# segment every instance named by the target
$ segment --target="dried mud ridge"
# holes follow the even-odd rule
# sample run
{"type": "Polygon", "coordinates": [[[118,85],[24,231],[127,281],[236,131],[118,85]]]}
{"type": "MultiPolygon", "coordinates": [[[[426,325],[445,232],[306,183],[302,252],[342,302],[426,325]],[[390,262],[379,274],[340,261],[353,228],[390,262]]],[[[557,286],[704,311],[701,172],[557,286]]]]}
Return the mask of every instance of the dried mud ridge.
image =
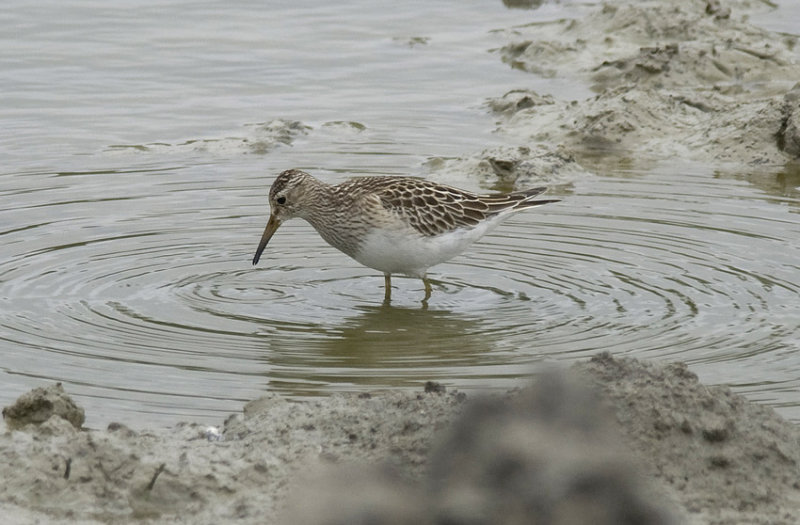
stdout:
{"type": "Polygon", "coordinates": [[[564,370],[538,374],[531,387],[502,395],[471,399],[433,384],[424,392],[378,392],[295,403],[273,395],[248,403],[242,414],[229,417],[220,432],[187,423],[172,429],[136,432],[116,422],[101,432],[78,429],[75,405],[60,386],[34,390],[3,411],[9,431],[0,437],[2,451],[0,508],[20,523],[99,522],[335,524],[344,523],[474,524],[519,523],[796,523],[800,513],[800,488],[797,473],[800,456],[800,435],[796,427],[765,407],[751,403],[726,388],[702,385],[683,363],[655,364],[603,354],[564,370]]]}

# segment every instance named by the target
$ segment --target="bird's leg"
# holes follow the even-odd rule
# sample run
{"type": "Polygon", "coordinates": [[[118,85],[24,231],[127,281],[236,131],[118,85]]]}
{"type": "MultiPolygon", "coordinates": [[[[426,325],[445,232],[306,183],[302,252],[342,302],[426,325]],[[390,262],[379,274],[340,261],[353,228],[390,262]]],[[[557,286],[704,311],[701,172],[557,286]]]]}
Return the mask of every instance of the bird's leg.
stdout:
{"type": "Polygon", "coordinates": [[[423,305],[427,306],[428,300],[430,299],[432,292],[432,288],[430,282],[427,278],[428,277],[423,277],[422,280],[424,284],[425,290],[425,295],[422,301],[423,305]]]}
{"type": "Polygon", "coordinates": [[[384,305],[389,305],[391,300],[391,274],[386,273],[384,274],[385,280],[385,288],[384,305]]]}

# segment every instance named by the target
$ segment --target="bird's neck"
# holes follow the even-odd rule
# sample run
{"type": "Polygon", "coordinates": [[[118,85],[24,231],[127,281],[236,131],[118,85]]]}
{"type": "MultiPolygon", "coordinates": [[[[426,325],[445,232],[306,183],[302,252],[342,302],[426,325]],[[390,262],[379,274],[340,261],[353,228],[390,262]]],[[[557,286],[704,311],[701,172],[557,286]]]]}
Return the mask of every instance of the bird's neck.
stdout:
{"type": "Polygon", "coordinates": [[[322,183],[313,190],[317,192],[314,198],[319,205],[307,210],[303,218],[312,225],[326,242],[347,254],[353,256],[358,246],[360,238],[354,228],[359,224],[352,222],[353,215],[358,213],[355,204],[355,199],[350,193],[338,190],[337,187],[322,183]]]}

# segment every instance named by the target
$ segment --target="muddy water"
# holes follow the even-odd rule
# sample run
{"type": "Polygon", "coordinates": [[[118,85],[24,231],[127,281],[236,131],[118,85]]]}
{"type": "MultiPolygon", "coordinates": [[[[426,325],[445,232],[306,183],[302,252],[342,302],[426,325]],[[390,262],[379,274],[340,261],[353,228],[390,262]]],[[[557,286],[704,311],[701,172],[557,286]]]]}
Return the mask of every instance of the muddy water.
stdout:
{"type": "MultiPolygon", "coordinates": [[[[800,223],[797,173],[718,175],[711,166],[654,164],[641,168],[595,165],[598,176],[553,187],[563,202],[518,215],[466,254],[433,269],[434,295],[427,310],[420,309],[420,281],[396,278],[393,305],[381,306],[383,277],[326,246],[306,223],[288,223],[277,233],[257,268],[249,264],[267,215],[266,190],[277,171],[299,166],[335,183],[353,174],[425,174],[428,157],[469,154],[501,141],[482,101],[522,85],[578,98],[583,88],[514,71],[486,50],[506,42],[494,29],[508,27],[534,12],[508,10],[499,2],[479,1],[408,5],[402,16],[385,17],[389,5],[370,3],[268,11],[247,2],[224,5],[127,3],[122,7],[70,1],[43,8],[12,1],[1,34],[0,59],[4,62],[0,183],[0,401],[4,404],[31,387],[59,380],[87,409],[92,427],[120,418],[137,425],[172,422],[176,416],[212,422],[267,390],[314,396],[340,390],[410,387],[432,379],[460,389],[512,387],[538,363],[577,359],[602,350],[645,357],[687,360],[705,380],[728,383],[800,419],[800,381],[797,377],[800,322],[800,223]]],[[[566,5],[544,7],[536,17],[562,16],[566,5]]],[[[480,190],[481,182],[464,178],[463,186],[480,190]]]]}

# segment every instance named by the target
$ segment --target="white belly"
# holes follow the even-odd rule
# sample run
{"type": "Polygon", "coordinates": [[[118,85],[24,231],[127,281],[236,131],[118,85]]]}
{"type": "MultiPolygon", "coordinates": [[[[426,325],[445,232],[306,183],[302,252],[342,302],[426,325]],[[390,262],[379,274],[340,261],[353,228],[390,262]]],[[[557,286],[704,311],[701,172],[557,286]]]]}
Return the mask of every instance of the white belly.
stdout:
{"type": "Polygon", "coordinates": [[[463,252],[466,248],[496,226],[497,222],[491,221],[483,223],[472,229],[462,229],[435,237],[427,237],[409,229],[399,231],[376,229],[369,233],[353,257],[361,264],[389,274],[397,273],[423,278],[428,268],[448,260],[463,252]]]}

